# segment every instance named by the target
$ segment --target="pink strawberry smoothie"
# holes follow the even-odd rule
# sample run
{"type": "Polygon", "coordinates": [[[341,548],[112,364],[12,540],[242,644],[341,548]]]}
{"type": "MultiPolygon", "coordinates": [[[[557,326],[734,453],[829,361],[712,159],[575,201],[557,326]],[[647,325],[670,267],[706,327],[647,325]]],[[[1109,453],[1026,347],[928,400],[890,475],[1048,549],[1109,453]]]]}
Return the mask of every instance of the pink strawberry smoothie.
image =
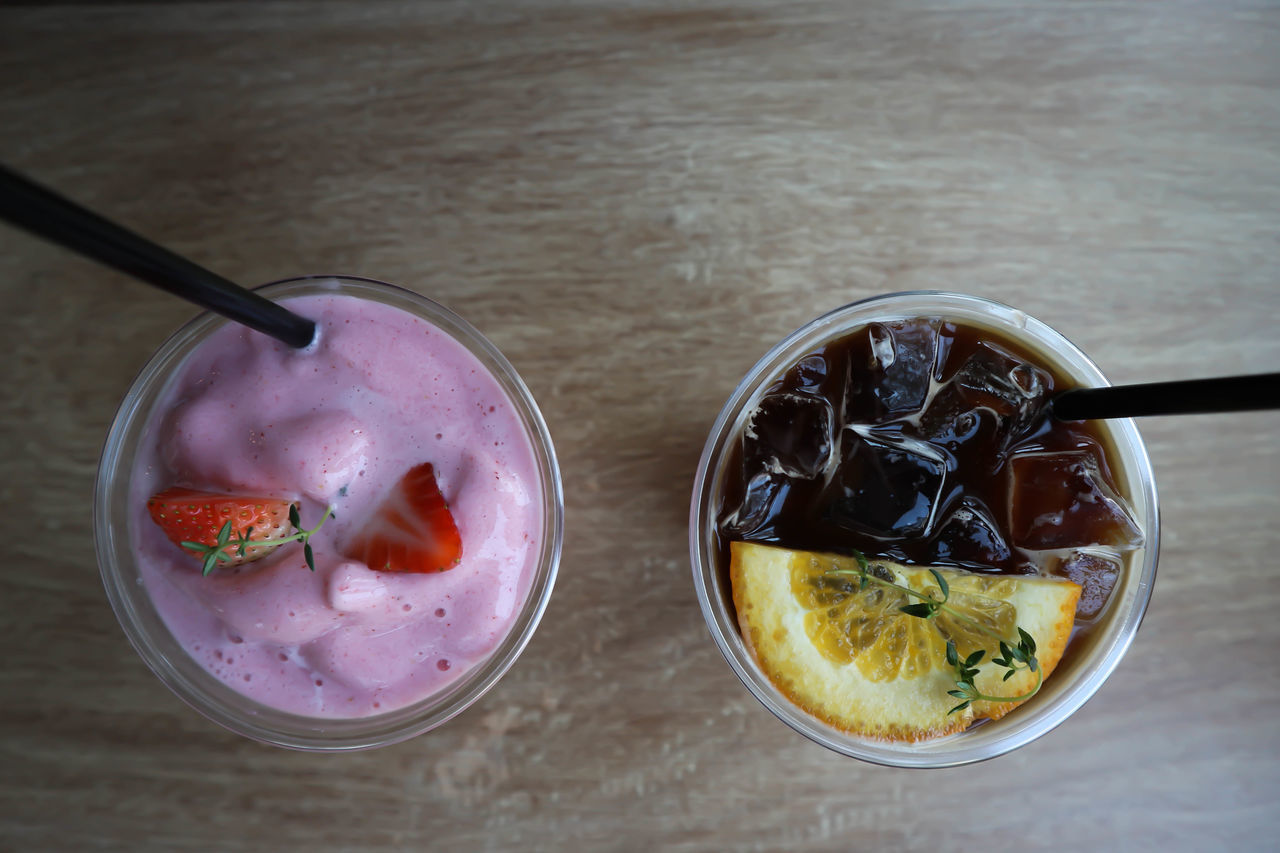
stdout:
{"type": "Polygon", "coordinates": [[[133,543],[143,583],[166,625],[188,653],[227,686],[269,707],[306,716],[351,718],[381,714],[417,702],[443,689],[485,658],[505,637],[530,590],[539,555],[542,505],[535,453],[524,427],[503,389],[480,362],[451,336],[401,309],[343,294],[285,299],[287,307],[318,322],[317,341],[301,352],[233,323],[221,327],[191,355],[148,424],[132,475],[133,543]],[[313,527],[329,505],[335,513],[311,539],[317,570],[309,571],[298,543],[281,547],[263,560],[201,576],[199,559],[172,544],[146,514],[148,496],[174,485],[221,492],[299,499],[303,527],[313,527]],[[462,537],[462,559],[456,567],[433,575],[378,572],[342,556],[341,550],[406,471],[429,461],[462,537]]]}

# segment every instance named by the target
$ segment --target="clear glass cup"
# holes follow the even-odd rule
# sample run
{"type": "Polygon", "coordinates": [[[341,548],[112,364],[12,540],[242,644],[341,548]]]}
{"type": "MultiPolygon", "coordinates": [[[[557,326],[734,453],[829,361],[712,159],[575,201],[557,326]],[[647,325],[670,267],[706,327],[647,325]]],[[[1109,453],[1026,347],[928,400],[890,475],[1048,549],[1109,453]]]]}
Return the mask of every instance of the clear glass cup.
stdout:
{"type": "Polygon", "coordinates": [[[369,279],[335,276],[308,276],[267,284],[257,291],[271,299],[339,293],[391,305],[418,316],[457,340],[494,375],[523,423],[537,462],[542,520],[541,549],[528,596],[508,634],[488,657],[441,691],[417,703],[382,715],[355,719],[315,718],[288,713],[265,706],[229,688],[190,657],[169,631],[147,593],[131,548],[133,516],[129,505],[130,477],[144,427],[189,354],[226,320],[217,315],[201,314],[172,335],[145,365],[127,393],[110,428],[100,462],[95,489],[94,532],[99,566],[108,598],[130,642],[153,672],[180,698],[208,718],[234,732],[268,744],[309,751],[356,750],[393,744],[438,727],[479,699],[506,673],[531,639],[550,598],[558,568],[563,538],[563,491],[559,469],[549,431],[530,392],[506,358],[470,324],[440,304],[396,286],[369,279]]]}
{"type": "Polygon", "coordinates": [[[1003,304],[965,294],[919,291],[884,295],[853,303],[815,319],[780,342],[759,360],[733,392],[711,429],[695,478],[690,519],[690,548],[695,588],[705,620],[720,651],[746,688],[779,719],[815,742],[845,755],[887,766],[931,768],[954,766],[994,758],[1033,741],[1063,722],[1099,689],[1129,648],[1145,612],[1155,576],[1160,535],[1155,481],[1146,449],[1131,419],[1102,422],[1114,450],[1114,472],[1119,490],[1127,498],[1145,534],[1145,546],[1128,554],[1125,569],[1099,622],[1069,645],[1066,655],[1037,695],[999,721],[982,723],[958,734],[918,744],[899,744],[855,736],[833,728],[794,705],[767,678],[746,649],[738,627],[726,571],[718,565],[713,532],[724,469],[733,440],[741,434],[745,421],[772,383],[782,377],[802,356],[869,323],[937,316],[996,331],[1010,337],[1084,387],[1110,384],[1089,358],[1062,335],[1036,319],[1003,304]]]}

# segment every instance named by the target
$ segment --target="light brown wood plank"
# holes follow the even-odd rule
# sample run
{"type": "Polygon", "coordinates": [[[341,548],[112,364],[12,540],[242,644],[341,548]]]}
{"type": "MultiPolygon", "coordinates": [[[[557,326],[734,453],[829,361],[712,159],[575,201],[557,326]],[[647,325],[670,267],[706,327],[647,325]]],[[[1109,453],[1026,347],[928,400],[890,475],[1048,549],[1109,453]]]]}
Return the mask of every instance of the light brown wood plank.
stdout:
{"type": "Polygon", "coordinates": [[[0,10],[0,158],[231,278],[250,284],[308,272],[343,272],[399,282],[453,306],[503,348],[542,405],[562,458],[569,524],[560,580],[542,627],[512,672],[482,701],[443,729],[394,748],[338,758],[263,748],[216,729],[170,695],[129,648],[104,598],[92,552],[90,514],[96,457],[118,401],[149,352],[192,311],[177,301],[9,230],[0,228],[0,340],[7,342],[0,401],[0,627],[0,848],[20,850],[777,849],[1270,849],[1279,830],[1280,460],[1276,414],[1150,420],[1142,425],[1157,469],[1165,530],[1158,580],[1147,620],[1117,674],[1079,714],[1035,744],[983,766],[932,772],[887,771],[828,753],[778,723],[744,691],[710,642],[693,594],[687,554],[688,494],[706,430],[739,377],[770,344],[818,313],[872,293],[917,288],[961,289],[1014,304],[1065,332],[1117,382],[1278,369],[1280,349],[1280,8],[1265,2],[706,2],[210,3],[17,7],[0,10]]]}

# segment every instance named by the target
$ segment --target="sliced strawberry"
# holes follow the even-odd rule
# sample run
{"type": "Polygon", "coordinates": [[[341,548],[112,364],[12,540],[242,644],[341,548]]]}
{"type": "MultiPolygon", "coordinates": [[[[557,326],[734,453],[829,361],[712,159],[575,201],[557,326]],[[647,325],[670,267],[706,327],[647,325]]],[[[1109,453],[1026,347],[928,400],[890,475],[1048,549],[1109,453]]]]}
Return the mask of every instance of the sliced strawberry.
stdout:
{"type": "Polygon", "coordinates": [[[424,462],[410,470],[396,485],[357,535],[342,551],[346,557],[363,562],[374,571],[428,573],[444,571],[454,567],[460,560],[462,546],[460,534],[436,481],[433,466],[424,462]]]}
{"type": "MultiPolygon", "coordinates": [[[[293,531],[289,512],[295,503],[280,498],[212,493],[176,487],[162,491],[149,499],[147,505],[151,517],[170,540],[197,559],[201,559],[201,555],[182,545],[185,541],[211,547],[217,545],[219,533],[227,522],[231,522],[230,542],[234,542],[252,527],[248,541],[258,541],[288,537],[293,531]]],[[[237,548],[229,546],[223,551],[232,559],[219,563],[224,566],[237,565],[266,556],[274,547],[246,547],[244,556],[239,556],[237,548]]]]}

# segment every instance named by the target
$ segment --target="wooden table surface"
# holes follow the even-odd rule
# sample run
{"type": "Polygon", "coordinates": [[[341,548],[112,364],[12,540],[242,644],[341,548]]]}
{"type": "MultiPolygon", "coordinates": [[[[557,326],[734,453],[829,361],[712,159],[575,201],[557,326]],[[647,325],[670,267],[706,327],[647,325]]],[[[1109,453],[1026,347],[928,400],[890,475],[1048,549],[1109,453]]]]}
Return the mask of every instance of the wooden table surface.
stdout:
{"type": "Polygon", "coordinates": [[[0,378],[0,591],[0,848],[7,850],[439,850],[1274,849],[1280,824],[1280,463],[1277,413],[1153,419],[1141,423],[1157,472],[1164,527],[1158,580],[1144,626],[1115,675],[1077,715],[1036,743],[990,763],[945,771],[887,770],[831,754],[784,727],[744,691],[711,642],[691,588],[686,521],[694,467],[713,417],[739,378],[770,344],[818,313],[871,294],[919,287],[961,290],[1016,304],[1076,340],[1116,382],[1277,370],[1280,350],[1280,8],[1257,2],[675,2],[537,2],[207,3],[17,7],[0,10],[0,159],[241,283],[305,273],[344,272],[395,281],[441,300],[477,324],[511,359],[539,400],[559,448],[567,499],[567,535],[558,586],[540,630],[508,676],[480,702],[439,731],[388,749],[344,756],[301,754],[260,746],[219,730],[172,697],[131,650],[108,607],[96,570],[89,515],[97,455],[117,404],[148,353],[193,312],[183,303],[8,229],[0,229],[0,378]]]}

